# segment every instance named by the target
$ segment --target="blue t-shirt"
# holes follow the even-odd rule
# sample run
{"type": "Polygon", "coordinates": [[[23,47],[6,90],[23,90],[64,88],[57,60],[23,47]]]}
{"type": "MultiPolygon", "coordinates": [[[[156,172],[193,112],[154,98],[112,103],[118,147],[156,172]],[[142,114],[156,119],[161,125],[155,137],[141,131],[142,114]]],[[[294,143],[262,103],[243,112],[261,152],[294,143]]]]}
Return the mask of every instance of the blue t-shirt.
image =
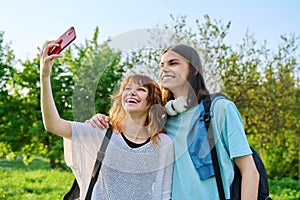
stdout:
{"type": "MultiPolygon", "coordinates": [[[[195,127],[195,123],[200,123],[196,120],[193,120],[195,116],[200,116],[196,113],[199,112],[199,104],[198,106],[191,108],[185,112],[168,118],[166,125],[166,130],[168,134],[173,140],[175,151],[175,159],[173,179],[172,190],[172,200],[186,200],[205,199],[210,200],[219,199],[215,176],[204,180],[201,180],[189,155],[187,138],[190,131],[195,127]]],[[[211,121],[216,142],[216,148],[219,159],[220,166],[226,198],[230,199],[230,186],[234,177],[233,163],[233,158],[252,154],[245,134],[241,117],[234,103],[228,100],[221,99],[217,101],[214,101],[211,107],[212,119],[211,121]]]]}

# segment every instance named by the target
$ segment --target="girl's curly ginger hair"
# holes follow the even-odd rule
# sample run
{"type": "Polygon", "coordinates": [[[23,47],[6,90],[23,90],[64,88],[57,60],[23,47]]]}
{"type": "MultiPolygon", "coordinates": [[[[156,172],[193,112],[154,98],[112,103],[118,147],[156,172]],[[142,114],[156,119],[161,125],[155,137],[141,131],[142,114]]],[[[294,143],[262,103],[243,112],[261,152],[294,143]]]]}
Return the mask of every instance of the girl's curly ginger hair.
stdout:
{"type": "Polygon", "coordinates": [[[116,95],[110,98],[114,101],[109,113],[110,119],[113,128],[117,130],[119,133],[123,132],[125,125],[126,117],[126,113],[122,105],[122,95],[126,87],[129,83],[133,83],[138,84],[148,89],[148,93],[147,102],[150,108],[148,112],[148,116],[146,120],[145,125],[149,134],[150,140],[155,144],[157,144],[157,138],[159,133],[164,132],[164,126],[166,119],[166,113],[164,108],[162,105],[162,94],[159,86],[154,80],[147,76],[139,74],[135,74],[127,77],[122,82],[118,92],[116,95]]]}

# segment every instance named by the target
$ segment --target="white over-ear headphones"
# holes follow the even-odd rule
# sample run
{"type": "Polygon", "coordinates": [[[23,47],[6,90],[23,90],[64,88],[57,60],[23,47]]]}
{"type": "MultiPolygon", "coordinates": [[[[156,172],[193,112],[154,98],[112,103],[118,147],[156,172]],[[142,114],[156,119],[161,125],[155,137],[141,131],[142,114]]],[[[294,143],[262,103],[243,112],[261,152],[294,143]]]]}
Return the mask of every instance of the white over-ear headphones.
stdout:
{"type": "Polygon", "coordinates": [[[183,96],[181,96],[175,99],[176,100],[171,100],[166,103],[165,108],[167,113],[172,116],[177,115],[179,113],[185,112],[188,108],[187,107],[187,97],[183,96]]]}

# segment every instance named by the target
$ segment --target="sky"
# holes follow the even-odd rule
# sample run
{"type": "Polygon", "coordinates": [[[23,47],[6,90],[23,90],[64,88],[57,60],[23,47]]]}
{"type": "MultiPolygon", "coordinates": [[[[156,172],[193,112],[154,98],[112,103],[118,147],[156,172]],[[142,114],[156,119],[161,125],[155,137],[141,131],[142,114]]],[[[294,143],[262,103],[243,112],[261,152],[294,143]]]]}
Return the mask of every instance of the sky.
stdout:
{"type": "Polygon", "coordinates": [[[99,27],[100,33],[100,40],[104,40],[132,30],[148,28],[154,28],[160,25],[171,22],[170,13],[174,16],[187,16],[187,23],[194,27],[196,19],[203,20],[203,15],[208,14],[211,19],[220,20],[224,25],[230,21],[231,27],[228,34],[227,41],[233,46],[240,43],[248,30],[260,42],[266,40],[270,48],[276,48],[280,40],[280,35],[287,35],[291,34],[300,35],[300,1],[296,0],[226,0],[228,1],[206,0],[125,0],[121,1],[113,0],[33,0],[0,0],[0,31],[4,32],[4,43],[9,43],[15,54],[17,59],[25,60],[34,58],[39,52],[38,47],[42,47],[45,41],[55,39],[71,26],[75,27],[77,35],[75,42],[77,44],[83,44],[86,39],[92,39],[96,27],[99,27]]]}

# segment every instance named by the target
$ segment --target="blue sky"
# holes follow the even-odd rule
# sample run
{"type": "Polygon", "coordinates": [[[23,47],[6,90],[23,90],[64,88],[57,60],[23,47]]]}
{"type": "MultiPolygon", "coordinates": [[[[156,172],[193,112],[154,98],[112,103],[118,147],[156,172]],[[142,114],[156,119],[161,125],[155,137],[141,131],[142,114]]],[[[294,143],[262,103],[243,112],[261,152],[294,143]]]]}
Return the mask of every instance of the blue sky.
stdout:
{"type": "Polygon", "coordinates": [[[229,0],[225,1],[209,0],[145,0],[125,0],[121,1],[113,0],[49,0],[45,1],[29,0],[24,1],[14,0],[6,1],[2,0],[0,10],[0,31],[4,31],[4,42],[11,42],[11,46],[15,53],[17,59],[25,60],[27,58],[32,59],[38,52],[37,47],[41,47],[46,40],[55,39],[71,26],[76,27],[77,37],[75,41],[78,44],[83,43],[85,39],[91,39],[95,29],[98,26],[100,30],[100,39],[104,40],[109,36],[113,37],[119,34],[129,31],[142,28],[154,28],[158,24],[162,25],[171,21],[169,15],[172,14],[175,16],[186,15],[188,22],[191,26],[195,25],[195,19],[203,20],[203,15],[208,14],[212,19],[221,20],[224,24],[230,21],[232,23],[227,40],[233,45],[240,43],[247,30],[254,34],[256,39],[259,41],[267,40],[270,48],[275,48],[280,39],[280,35],[293,33],[300,36],[300,1],[296,0],[288,0],[284,1],[274,0],[229,0]]]}

